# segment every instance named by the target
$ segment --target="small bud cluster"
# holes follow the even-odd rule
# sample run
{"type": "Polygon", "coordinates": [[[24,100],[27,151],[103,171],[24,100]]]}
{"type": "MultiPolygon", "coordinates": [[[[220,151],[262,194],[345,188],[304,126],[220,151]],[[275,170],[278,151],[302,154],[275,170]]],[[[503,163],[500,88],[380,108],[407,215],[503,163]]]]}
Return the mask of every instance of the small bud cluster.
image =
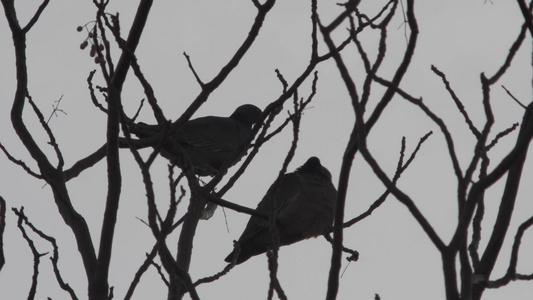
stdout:
{"type": "Polygon", "coordinates": [[[106,63],[102,53],[104,50],[104,45],[99,42],[95,44],[94,39],[96,35],[96,27],[88,28],[89,23],[82,26],[79,26],[75,29],[79,32],[82,32],[84,28],[88,31],[88,34],[84,41],[80,45],[80,49],[83,50],[89,46],[89,42],[91,44],[89,53],[90,57],[94,58],[94,62],[97,64],[102,63],[106,63]]]}

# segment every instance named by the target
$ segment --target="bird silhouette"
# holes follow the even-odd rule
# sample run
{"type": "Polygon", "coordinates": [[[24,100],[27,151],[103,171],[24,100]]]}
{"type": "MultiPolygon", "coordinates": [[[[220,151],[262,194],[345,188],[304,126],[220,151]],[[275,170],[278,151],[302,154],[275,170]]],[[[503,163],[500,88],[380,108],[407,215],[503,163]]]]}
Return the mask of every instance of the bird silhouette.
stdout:
{"type": "MultiPolygon", "coordinates": [[[[252,126],[257,122],[262,112],[258,107],[250,104],[245,104],[237,108],[230,117],[208,116],[195,119],[188,121],[177,131],[169,136],[161,145],[161,155],[168,159],[182,168],[186,166],[179,152],[181,148],[189,159],[193,169],[194,173],[200,176],[214,176],[224,163],[237,151],[239,146],[250,136],[252,130],[252,126]]],[[[157,125],[149,125],[142,123],[130,125],[130,131],[140,138],[150,137],[162,133],[162,128],[157,125]]],[[[245,150],[241,155],[231,162],[231,166],[237,163],[246,153],[245,150]]]]}
{"type": "MultiPolygon", "coordinates": [[[[321,165],[320,160],[316,157],[311,157],[301,166],[292,173],[285,174],[280,180],[278,184],[274,183],[258,205],[256,211],[270,217],[273,208],[275,209],[276,221],[280,246],[292,244],[299,241],[324,234],[332,227],[337,192],[332,183],[331,174],[326,168],[321,165]]],[[[273,239],[268,219],[257,216],[252,216],[238,241],[240,251],[236,260],[237,265],[254,256],[265,252],[272,247],[273,239]]],[[[235,250],[226,257],[225,261],[230,262],[234,261],[235,250]]]]}

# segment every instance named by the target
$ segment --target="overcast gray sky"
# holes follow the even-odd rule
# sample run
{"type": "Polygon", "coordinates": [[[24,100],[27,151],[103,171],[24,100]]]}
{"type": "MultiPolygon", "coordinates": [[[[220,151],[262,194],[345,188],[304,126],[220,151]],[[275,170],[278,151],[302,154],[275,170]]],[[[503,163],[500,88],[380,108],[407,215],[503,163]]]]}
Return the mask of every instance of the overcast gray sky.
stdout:
{"type": "MultiPolygon", "coordinates": [[[[448,123],[464,167],[472,156],[473,138],[439,79],[430,69],[432,63],[445,73],[478,127],[484,122],[481,100],[480,73],[493,74],[503,61],[522,24],[522,17],[515,2],[498,0],[423,0],[415,3],[420,35],[414,58],[401,86],[415,97],[423,97],[425,103],[448,123]]],[[[137,52],[139,62],[167,116],[176,119],[200,91],[182,53],[187,52],[201,78],[207,81],[226,63],[245,37],[256,13],[250,1],[186,1],[156,1],[137,52]]],[[[105,142],[105,116],[90,102],[86,80],[89,72],[97,67],[79,46],[87,34],[77,32],[75,28],[94,19],[95,11],[91,1],[53,0],[28,36],[29,92],[47,117],[51,113],[54,102],[62,97],[59,116],[50,122],[68,166],[100,147],[105,142]]],[[[440,255],[406,209],[392,197],[368,219],[345,231],[345,245],[360,252],[360,260],[349,265],[341,280],[339,299],[373,299],[376,292],[384,299],[445,299],[440,255]]],[[[251,103],[262,108],[278,97],[282,89],[274,70],[279,69],[288,81],[294,80],[308,64],[310,51],[310,0],[277,1],[267,19],[257,41],[238,67],[194,116],[215,115],[227,116],[240,104],[251,103]]],[[[424,145],[413,165],[403,176],[399,186],[411,196],[445,241],[449,240],[456,223],[456,183],[442,135],[423,113],[396,96],[369,138],[369,148],[389,175],[395,170],[402,136],[406,136],[409,154],[421,137],[432,129],[435,133],[424,145]]],[[[288,170],[293,170],[315,154],[332,173],[337,186],[342,156],[354,119],[348,96],[332,60],[319,66],[318,92],[302,120],[301,137],[296,155],[288,170]]],[[[0,193],[11,207],[24,206],[26,213],[37,227],[57,238],[60,246],[60,266],[66,280],[83,297],[86,290],[85,276],[73,237],[58,214],[49,188],[0,155],[0,193]]],[[[122,151],[123,190],[110,276],[117,300],[122,298],[140,263],[153,244],[151,232],[138,218],[146,219],[145,194],[137,167],[128,151],[122,151]]],[[[323,299],[326,291],[331,247],[322,237],[281,248],[279,275],[281,283],[290,299],[323,299]]],[[[193,279],[213,274],[225,266],[224,259],[247,222],[247,216],[226,209],[229,234],[223,212],[219,210],[213,218],[200,224],[196,237],[191,272],[193,279]]],[[[250,207],[255,207],[277,175],[290,144],[291,132],[287,131],[265,146],[241,179],[226,196],[227,200],[250,207]]],[[[260,255],[237,267],[217,282],[199,287],[201,299],[266,299],[268,272],[265,255],[260,255]]],[[[14,214],[9,209],[4,242],[7,262],[0,274],[0,294],[7,299],[25,299],[30,285],[32,266],[31,252],[18,231],[14,214]]],[[[9,112],[15,89],[14,56],[10,32],[3,13],[0,20],[0,140],[18,159],[31,160],[17,139],[10,123],[9,112]]],[[[85,216],[95,240],[99,235],[105,196],[105,164],[100,163],[68,184],[75,207],[85,216]]],[[[364,211],[385,190],[359,155],[355,159],[347,201],[346,218],[352,218],[364,211]]],[[[501,82],[526,104],[531,100],[531,40],[528,36],[509,71],[501,82]]],[[[522,111],[497,84],[492,99],[496,118],[495,133],[521,120],[522,111]]],[[[382,74],[386,78],[399,62],[406,46],[402,13],[400,9],[392,21],[388,54],[382,74]]],[[[152,268],[139,286],[135,299],[165,299],[166,288],[152,268]]],[[[513,283],[500,290],[487,290],[484,299],[530,299],[533,289],[530,283],[513,283]]],[[[524,184],[521,188],[510,232],[533,213],[532,186],[524,184]]],[[[43,259],[38,298],[68,299],[53,281],[48,259],[43,259]]],[[[128,32],[138,1],[113,0],[107,11],[120,13],[123,35],[128,32]]],[[[159,157],[153,171],[159,204],[163,208],[168,198],[166,160],[159,157]]],[[[133,114],[144,95],[138,82],[131,77],[124,87],[123,101],[127,113],[133,114]]],[[[486,226],[491,227],[502,186],[498,184],[487,198],[486,226]]],[[[322,22],[328,23],[342,10],[332,1],[319,1],[319,12],[322,22]]],[[[17,1],[18,16],[25,24],[41,1],[17,1]]],[[[43,146],[48,141],[28,107],[24,118],[43,146]]],[[[508,151],[517,134],[511,134],[492,150],[495,163],[508,151]]],[[[352,46],[344,52],[354,75],[364,68],[352,46]]],[[[503,254],[492,277],[502,276],[507,268],[510,239],[506,239],[503,254]]],[[[362,1],[359,9],[372,17],[386,1],[362,1]]],[[[523,254],[518,271],[533,273],[533,260],[523,254]]],[[[362,36],[371,57],[375,55],[375,33],[362,36]]],[[[533,246],[531,233],[525,234],[521,253],[531,253],[533,246]]],[[[522,183],[531,183],[533,166],[528,162],[522,183]]],[[[309,79],[298,92],[305,97],[311,92],[309,79]]],[[[139,118],[146,122],[155,122],[146,108],[139,118]]],[[[46,243],[38,242],[42,252],[51,251],[46,243]]],[[[175,245],[176,236],[169,239],[169,245],[175,245]]],[[[96,76],[97,83],[104,85],[103,78],[96,76]]],[[[339,29],[338,39],[347,34],[339,29]]],[[[375,94],[383,90],[376,85],[375,94]]]]}

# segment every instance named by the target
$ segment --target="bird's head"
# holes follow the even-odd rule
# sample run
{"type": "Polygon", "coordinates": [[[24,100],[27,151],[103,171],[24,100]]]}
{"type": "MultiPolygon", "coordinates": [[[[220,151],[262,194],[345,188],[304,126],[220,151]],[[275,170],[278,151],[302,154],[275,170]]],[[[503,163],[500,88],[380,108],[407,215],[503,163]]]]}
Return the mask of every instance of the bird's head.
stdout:
{"type": "Polygon", "coordinates": [[[230,118],[238,121],[244,124],[248,127],[250,127],[257,122],[262,113],[261,109],[260,109],[254,105],[250,104],[246,104],[238,107],[233,113],[230,117],[230,118]]]}
{"type": "Polygon", "coordinates": [[[303,172],[321,176],[322,177],[330,181],[332,177],[330,172],[326,168],[321,165],[319,158],[318,158],[314,156],[308,159],[303,165],[296,170],[296,172],[303,172]]]}

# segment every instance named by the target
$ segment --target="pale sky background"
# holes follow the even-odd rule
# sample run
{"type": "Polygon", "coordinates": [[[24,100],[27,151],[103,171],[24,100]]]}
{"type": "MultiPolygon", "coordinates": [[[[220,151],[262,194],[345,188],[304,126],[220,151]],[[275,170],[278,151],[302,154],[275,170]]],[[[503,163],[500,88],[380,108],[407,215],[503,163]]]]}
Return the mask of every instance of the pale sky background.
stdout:
{"type": "MultiPolygon", "coordinates": [[[[423,0],[415,4],[420,33],[414,58],[401,86],[415,97],[423,97],[426,104],[449,124],[463,168],[471,158],[474,139],[438,77],[430,69],[432,63],[444,72],[478,127],[484,122],[481,103],[480,72],[491,76],[504,60],[510,46],[517,36],[523,20],[515,1],[491,0],[423,0]]],[[[182,53],[187,52],[202,80],[209,81],[228,60],[246,36],[256,13],[251,1],[155,1],[137,52],[138,61],[167,116],[176,119],[200,91],[182,53]]],[[[50,124],[64,155],[67,167],[96,150],[105,142],[105,117],[90,101],[86,81],[89,71],[97,68],[86,51],[78,50],[87,34],[77,32],[75,27],[94,20],[95,10],[92,1],[53,0],[29,34],[27,44],[30,93],[46,117],[51,113],[54,102],[62,96],[61,109],[67,113],[52,119],[50,124]]],[[[376,292],[384,299],[445,299],[440,255],[403,205],[391,197],[372,216],[345,231],[345,246],[360,251],[360,260],[350,264],[340,282],[339,299],[373,299],[376,292]]],[[[240,104],[251,103],[262,108],[279,96],[282,88],[274,71],[277,67],[289,82],[293,81],[308,64],[310,50],[310,0],[277,1],[267,19],[257,40],[239,66],[194,116],[214,115],[227,116],[240,104]]],[[[433,129],[434,134],[424,145],[412,166],[402,177],[398,186],[410,195],[447,244],[456,224],[456,183],[442,135],[424,114],[396,96],[369,137],[369,148],[390,176],[395,171],[402,135],[407,137],[407,153],[411,153],[420,137],[433,129]]],[[[62,274],[80,298],[86,297],[87,284],[73,236],[57,212],[49,187],[29,176],[2,155],[0,159],[0,194],[8,202],[7,225],[4,239],[6,264],[0,273],[0,298],[5,299],[24,299],[31,283],[32,255],[16,226],[16,218],[10,208],[24,206],[26,214],[37,227],[58,239],[62,274]]],[[[319,65],[318,93],[303,118],[299,146],[289,169],[293,170],[315,154],[331,172],[336,187],[343,153],[354,119],[346,91],[333,61],[319,65]]],[[[154,240],[149,229],[136,218],[146,219],[145,195],[138,169],[129,152],[125,149],[122,154],[123,188],[110,276],[116,299],[122,299],[146,252],[150,251],[154,240]]],[[[326,293],[331,247],[322,237],[281,248],[279,277],[289,299],[323,299],[326,293]]],[[[211,220],[201,222],[196,235],[191,270],[193,280],[216,273],[227,264],[223,261],[248,220],[247,215],[225,210],[230,233],[220,208],[211,220]]],[[[264,146],[244,176],[224,198],[249,207],[255,207],[277,175],[290,144],[291,130],[264,146]]],[[[504,93],[501,83],[525,104],[531,102],[531,40],[528,36],[507,74],[493,87],[492,102],[497,121],[492,132],[498,132],[521,120],[523,110],[504,93]]],[[[201,299],[265,299],[268,287],[268,272],[265,255],[260,255],[237,267],[217,282],[197,287],[201,299]]],[[[0,140],[18,159],[31,160],[12,130],[9,113],[15,89],[13,45],[3,12],[0,21],[0,140]]],[[[68,183],[75,208],[87,219],[94,240],[98,241],[105,199],[105,164],[101,162],[68,183]]],[[[352,172],[346,210],[346,219],[360,215],[385,189],[358,154],[352,172]]],[[[388,78],[401,59],[405,46],[403,19],[399,8],[390,26],[388,54],[381,75],[388,78]]],[[[517,226],[533,214],[532,187],[533,166],[530,160],[526,166],[509,237],[513,237],[517,226]]],[[[144,276],[134,299],[166,299],[166,288],[152,267],[144,276]]],[[[53,280],[49,261],[46,255],[41,264],[38,298],[69,299],[53,280]]],[[[515,282],[499,290],[487,290],[483,299],[531,299],[533,284],[515,282]]],[[[152,171],[159,207],[164,208],[168,202],[167,161],[160,157],[152,171]]],[[[130,72],[122,97],[127,114],[133,114],[144,95],[140,86],[130,72]]],[[[127,35],[138,1],[112,0],[108,12],[119,12],[123,36],[127,35]]],[[[533,235],[529,231],[524,235],[518,272],[533,273],[533,259],[526,254],[533,252],[533,235]]],[[[498,183],[487,196],[485,226],[492,227],[502,185],[498,183]]],[[[328,23],[342,10],[332,1],[319,1],[319,13],[323,23],[328,23]]],[[[48,140],[27,105],[24,119],[43,147],[48,140]]],[[[491,152],[494,166],[516,140],[516,132],[503,139],[491,152]]],[[[19,19],[25,24],[41,1],[17,1],[19,19]]],[[[505,273],[512,240],[508,238],[491,279],[496,279],[505,273]]],[[[352,45],[343,52],[353,74],[360,74],[363,67],[352,45]]],[[[360,10],[372,17],[386,1],[362,1],[360,10]]],[[[363,36],[366,48],[373,58],[377,31],[363,36]]],[[[147,107],[139,119],[146,122],[154,122],[147,107]]],[[[37,240],[39,252],[51,251],[48,244],[37,240]]],[[[304,97],[310,94],[308,79],[299,92],[304,97]]],[[[370,108],[383,90],[376,84],[370,108]]],[[[167,242],[175,250],[175,235],[167,242]]],[[[336,38],[347,34],[339,27],[336,38]]],[[[103,85],[102,77],[96,76],[96,83],[103,85]]],[[[182,213],[187,209],[184,203],[178,210],[182,213]]],[[[28,166],[38,170],[32,161],[28,166]]]]}

